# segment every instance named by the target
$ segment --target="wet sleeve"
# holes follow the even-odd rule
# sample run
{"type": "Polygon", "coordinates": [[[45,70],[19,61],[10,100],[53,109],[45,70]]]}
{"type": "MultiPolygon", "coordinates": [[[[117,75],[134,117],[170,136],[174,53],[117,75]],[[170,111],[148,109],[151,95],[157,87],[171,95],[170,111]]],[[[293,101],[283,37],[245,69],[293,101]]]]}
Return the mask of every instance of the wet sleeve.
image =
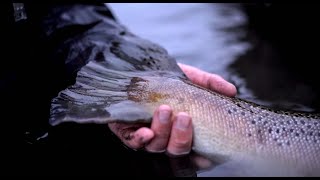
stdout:
{"type": "Polygon", "coordinates": [[[23,122],[27,126],[33,126],[29,129],[38,129],[39,124],[47,126],[48,119],[51,105],[51,100],[61,91],[71,85],[74,84],[78,70],[93,58],[98,58],[97,53],[99,48],[104,48],[105,39],[111,38],[120,34],[123,30],[106,5],[102,3],[80,4],[69,4],[29,3],[24,3],[27,16],[27,20],[23,21],[19,24],[18,41],[19,48],[14,50],[15,58],[12,58],[12,64],[16,64],[15,68],[19,80],[11,89],[16,91],[8,98],[8,102],[15,102],[23,100],[29,104],[23,108],[20,117],[12,121],[18,124],[23,119],[29,119],[23,122]],[[20,93],[19,89],[21,85],[27,84],[24,89],[24,93],[20,93]],[[37,113],[34,113],[36,109],[37,113]]]}
{"type": "MultiPolygon", "coordinates": [[[[27,15],[27,19],[16,22],[10,22],[7,15],[14,17],[11,11],[1,18],[9,20],[2,29],[10,29],[2,34],[4,39],[11,43],[8,44],[4,43],[6,53],[2,57],[2,65],[0,87],[2,106],[1,142],[13,144],[28,144],[44,134],[47,129],[48,119],[51,105],[51,101],[57,94],[75,81],[76,71],[94,56],[95,48],[102,47],[96,43],[101,38],[96,35],[103,29],[114,34],[120,33],[120,29],[117,24],[116,20],[109,9],[102,3],[80,4],[58,4],[27,2],[23,5],[27,15]]],[[[7,13],[8,9],[0,7],[5,11],[1,13],[7,13]]],[[[10,1],[6,7],[13,7],[10,1]]]]}
{"type": "Polygon", "coordinates": [[[92,55],[92,51],[94,51],[94,46],[99,46],[98,44],[94,45],[92,43],[92,38],[98,34],[96,33],[102,30],[114,32],[116,34],[121,32],[114,16],[105,3],[93,3],[91,4],[54,5],[50,4],[26,4],[27,13],[29,22],[32,22],[34,30],[40,36],[38,45],[45,53],[50,62],[46,62],[60,68],[57,69],[63,70],[67,79],[74,78],[76,71],[80,69],[89,60],[92,55]],[[79,53],[84,51],[87,53],[79,53]]]}

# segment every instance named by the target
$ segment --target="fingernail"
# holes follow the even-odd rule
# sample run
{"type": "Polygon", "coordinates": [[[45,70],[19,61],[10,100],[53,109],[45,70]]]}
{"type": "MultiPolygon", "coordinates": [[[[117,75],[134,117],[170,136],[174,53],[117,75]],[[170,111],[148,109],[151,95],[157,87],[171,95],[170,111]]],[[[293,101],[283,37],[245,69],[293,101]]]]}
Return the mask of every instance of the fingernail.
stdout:
{"type": "Polygon", "coordinates": [[[182,130],[187,130],[187,129],[189,126],[190,122],[190,118],[186,115],[178,115],[177,118],[176,127],[182,130]]]}
{"type": "Polygon", "coordinates": [[[170,112],[167,110],[161,110],[160,108],[159,112],[159,116],[157,117],[159,117],[159,121],[164,124],[165,124],[169,123],[170,119],[170,112]]]}

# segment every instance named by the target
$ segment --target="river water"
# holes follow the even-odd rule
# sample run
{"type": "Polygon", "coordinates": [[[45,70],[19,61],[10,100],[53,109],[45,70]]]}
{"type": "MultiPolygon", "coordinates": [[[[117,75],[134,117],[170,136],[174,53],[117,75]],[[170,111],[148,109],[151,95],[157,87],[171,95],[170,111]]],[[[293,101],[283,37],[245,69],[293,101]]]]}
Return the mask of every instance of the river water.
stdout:
{"type": "Polygon", "coordinates": [[[245,14],[238,9],[228,5],[217,4],[179,3],[145,3],[123,4],[110,3],[109,5],[121,23],[134,33],[139,36],[157,43],[167,49],[169,53],[180,62],[194,66],[207,71],[216,73],[228,79],[231,74],[225,70],[237,57],[246,52],[250,48],[250,44],[244,41],[238,40],[245,35],[243,29],[238,28],[247,22],[245,14]],[[230,28],[237,28],[237,31],[225,31],[230,28]]]}

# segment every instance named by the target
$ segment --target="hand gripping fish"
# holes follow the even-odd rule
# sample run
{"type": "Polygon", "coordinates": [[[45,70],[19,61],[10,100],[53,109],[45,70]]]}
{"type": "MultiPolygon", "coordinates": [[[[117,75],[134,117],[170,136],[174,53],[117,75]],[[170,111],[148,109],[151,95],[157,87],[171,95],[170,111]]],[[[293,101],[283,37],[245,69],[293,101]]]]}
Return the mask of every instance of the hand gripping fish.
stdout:
{"type": "Polygon", "coordinates": [[[119,25],[110,21],[109,24],[113,29],[97,31],[91,38],[87,38],[85,46],[79,42],[73,42],[72,47],[87,46],[86,51],[78,52],[80,58],[82,54],[87,58],[84,66],[78,71],[75,84],[62,91],[52,101],[50,123],[54,126],[64,122],[87,123],[94,123],[105,124],[111,122],[125,122],[129,123],[144,122],[151,122],[153,113],[158,106],[162,104],[170,105],[175,112],[187,112],[193,119],[194,136],[193,141],[193,151],[217,163],[237,162],[245,164],[249,168],[263,169],[269,173],[261,175],[279,175],[278,171],[284,175],[320,176],[320,115],[295,112],[273,110],[236,98],[230,98],[193,84],[180,69],[175,60],[162,47],[134,35],[119,25]],[[85,56],[85,52],[91,55],[85,56]]]}

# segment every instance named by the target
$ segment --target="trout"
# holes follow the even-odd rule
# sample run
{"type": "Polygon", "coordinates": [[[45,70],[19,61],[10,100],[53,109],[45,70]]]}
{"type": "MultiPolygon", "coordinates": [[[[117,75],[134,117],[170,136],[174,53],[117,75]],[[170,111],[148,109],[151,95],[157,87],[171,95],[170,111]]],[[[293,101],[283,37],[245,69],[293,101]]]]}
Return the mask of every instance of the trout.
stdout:
{"type": "MultiPolygon", "coordinates": [[[[111,34],[113,38],[104,39],[102,48],[92,51],[94,58],[98,54],[102,55],[102,59],[92,58],[77,72],[76,83],[61,91],[52,101],[50,120],[50,124],[54,126],[65,122],[105,124],[111,122],[121,122],[134,123],[141,122],[150,123],[155,109],[163,103],[171,106],[175,114],[182,111],[187,113],[191,116],[194,130],[193,143],[193,151],[219,164],[230,162],[237,162],[245,164],[244,167],[255,169],[261,169],[268,174],[261,175],[279,175],[277,171],[287,175],[315,176],[320,175],[320,118],[317,114],[279,110],[273,110],[241,99],[228,97],[193,84],[180,69],[176,62],[165,49],[158,45],[129,33],[122,36],[111,34]]],[[[101,36],[110,35],[106,32],[102,32],[101,36]]]]}

